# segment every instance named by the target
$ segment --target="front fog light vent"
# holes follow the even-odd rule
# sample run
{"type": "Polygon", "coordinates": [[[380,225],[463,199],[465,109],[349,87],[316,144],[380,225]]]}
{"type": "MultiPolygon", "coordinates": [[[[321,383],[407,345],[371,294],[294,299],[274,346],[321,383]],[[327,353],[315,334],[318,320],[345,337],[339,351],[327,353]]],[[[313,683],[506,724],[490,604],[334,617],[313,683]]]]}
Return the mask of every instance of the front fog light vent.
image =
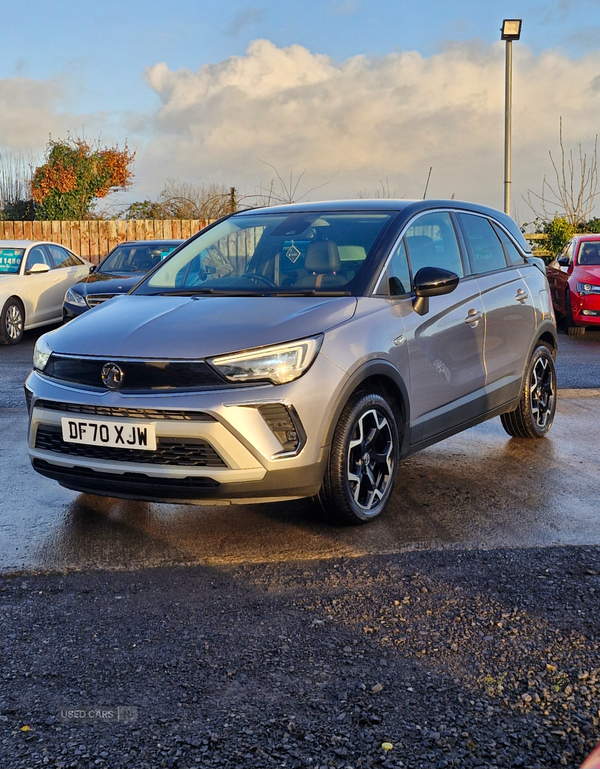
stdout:
{"type": "Polygon", "coordinates": [[[295,411],[292,407],[288,407],[281,403],[262,404],[257,408],[264,420],[279,442],[282,446],[282,451],[274,456],[280,456],[299,453],[304,443],[304,432],[299,419],[295,411]]]}

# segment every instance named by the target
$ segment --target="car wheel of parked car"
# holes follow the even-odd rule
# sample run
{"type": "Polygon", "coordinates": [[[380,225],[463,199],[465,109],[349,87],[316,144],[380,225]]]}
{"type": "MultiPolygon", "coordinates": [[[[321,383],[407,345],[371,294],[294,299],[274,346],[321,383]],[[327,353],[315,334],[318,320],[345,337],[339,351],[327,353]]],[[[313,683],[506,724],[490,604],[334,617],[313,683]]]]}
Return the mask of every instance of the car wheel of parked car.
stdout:
{"type": "Polygon", "coordinates": [[[2,310],[2,314],[0,318],[0,344],[10,345],[19,343],[22,339],[24,331],[24,320],[25,318],[23,304],[17,298],[9,298],[6,302],[2,310]]]}
{"type": "Polygon", "coordinates": [[[556,406],[556,374],[553,358],[550,351],[544,344],[536,348],[528,364],[522,393],[518,408],[514,411],[506,413],[501,415],[502,424],[506,432],[513,437],[530,438],[541,438],[546,435],[552,424],[556,406]]]}
{"type": "Polygon", "coordinates": [[[567,291],[565,297],[565,330],[568,335],[572,336],[583,335],[585,332],[585,326],[576,326],[573,321],[571,301],[569,291],[567,291]]]}
{"type": "Polygon", "coordinates": [[[357,524],[373,520],[383,511],[392,492],[398,467],[399,449],[399,437],[396,419],[387,401],[380,394],[360,392],[352,396],[343,410],[333,436],[328,464],[319,497],[321,505],[328,516],[344,523],[357,524]]]}

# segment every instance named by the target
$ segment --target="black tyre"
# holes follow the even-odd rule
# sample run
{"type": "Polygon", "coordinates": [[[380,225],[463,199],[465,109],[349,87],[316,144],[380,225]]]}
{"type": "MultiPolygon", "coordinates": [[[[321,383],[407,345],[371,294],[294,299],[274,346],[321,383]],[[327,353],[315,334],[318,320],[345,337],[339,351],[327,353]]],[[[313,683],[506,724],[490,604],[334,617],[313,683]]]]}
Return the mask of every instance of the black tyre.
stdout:
{"type": "Polygon", "coordinates": [[[392,492],[397,472],[400,446],[397,422],[392,409],[381,395],[373,393],[356,393],[350,398],[341,415],[333,436],[328,464],[319,497],[320,504],[329,517],[342,523],[358,524],[370,521],[382,514],[392,492]]]}
{"type": "Polygon", "coordinates": [[[576,336],[585,334],[585,327],[575,325],[573,319],[570,292],[567,290],[565,297],[565,315],[564,320],[566,333],[570,336],[576,336]]]}
{"type": "Polygon", "coordinates": [[[0,344],[10,345],[17,344],[22,340],[24,329],[25,315],[23,306],[20,300],[15,298],[9,298],[4,305],[0,319],[0,344]]]}
{"type": "Polygon", "coordinates": [[[542,345],[536,348],[528,364],[524,385],[518,408],[514,411],[506,413],[501,415],[502,424],[506,432],[513,437],[528,438],[543,438],[549,430],[552,424],[556,407],[556,375],[554,363],[550,350],[546,346],[542,345]]]}

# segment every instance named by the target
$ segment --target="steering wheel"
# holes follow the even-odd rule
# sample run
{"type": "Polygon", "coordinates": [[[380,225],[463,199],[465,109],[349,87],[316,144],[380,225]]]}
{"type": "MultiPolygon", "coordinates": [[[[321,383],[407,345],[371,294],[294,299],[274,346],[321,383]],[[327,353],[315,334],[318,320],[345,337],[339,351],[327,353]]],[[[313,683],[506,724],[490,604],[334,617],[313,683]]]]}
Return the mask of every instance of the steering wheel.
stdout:
{"type": "Polygon", "coordinates": [[[257,273],[245,273],[239,276],[239,277],[263,283],[272,288],[278,288],[277,284],[269,278],[261,274],[257,273]]]}

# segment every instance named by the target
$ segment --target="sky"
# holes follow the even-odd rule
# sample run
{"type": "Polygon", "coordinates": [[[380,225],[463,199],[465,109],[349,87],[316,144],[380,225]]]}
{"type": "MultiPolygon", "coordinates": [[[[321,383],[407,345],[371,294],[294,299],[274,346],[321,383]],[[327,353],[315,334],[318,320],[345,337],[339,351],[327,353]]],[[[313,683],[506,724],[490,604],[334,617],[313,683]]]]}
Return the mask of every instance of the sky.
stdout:
{"type": "Polygon", "coordinates": [[[115,198],[121,204],[158,196],[166,180],[235,186],[240,195],[252,195],[269,186],[276,172],[287,182],[299,180],[297,194],[313,200],[389,194],[404,198],[422,198],[431,168],[427,197],[467,199],[500,208],[503,204],[504,95],[504,45],[499,32],[503,18],[523,18],[521,41],[513,43],[513,214],[519,223],[536,217],[523,198],[541,192],[544,175],[553,183],[554,174],[549,152],[560,161],[559,128],[562,117],[564,146],[574,150],[577,169],[579,146],[590,158],[600,125],[600,0],[452,0],[320,0],[286,1],[128,0],[0,0],[0,16],[5,34],[0,49],[0,155],[17,154],[40,163],[48,140],[74,135],[136,150],[134,186],[115,198]]]}

